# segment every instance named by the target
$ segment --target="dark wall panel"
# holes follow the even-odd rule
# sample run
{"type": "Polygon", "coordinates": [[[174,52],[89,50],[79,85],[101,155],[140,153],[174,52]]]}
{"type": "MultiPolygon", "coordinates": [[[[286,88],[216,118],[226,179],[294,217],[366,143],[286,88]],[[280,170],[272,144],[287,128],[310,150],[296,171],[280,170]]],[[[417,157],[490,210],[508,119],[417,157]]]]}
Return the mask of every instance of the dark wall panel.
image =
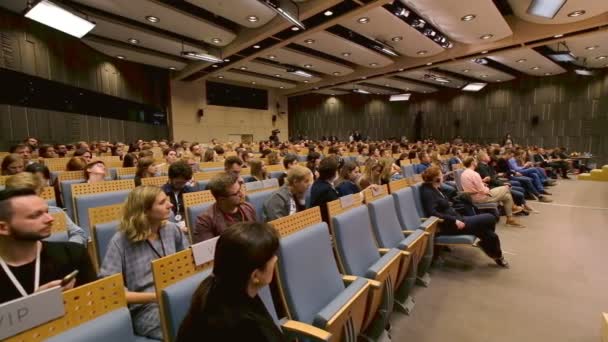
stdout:
{"type": "Polygon", "coordinates": [[[445,141],[461,134],[466,140],[485,142],[500,142],[507,132],[511,132],[517,143],[550,146],[564,146],[570,150],[589,151],[596,155],[598,164],[608,164],[608,72],[600,69],[594,77],[580,77],[569,73],[552,77],[525,77],[501,84],[491,84],[479,93],[467,93],[459,91],[445,90],[435,94],[414,94],[410,102],[389,102],[386,96],[351,94],[334,97],[316,94],[310,94],[289,99],[289,125],[290,137],[299,133],[312,138],[336,134],[340,139],[346,139],[349,131],[357,129],[373,139],[381,139],[393,136],[406,136],[411,139],[414,135],[413,124],[416,112],[423,111],[423,134],[445,141]],[[533,117],[539,117],[537,126],[532,124],[533,117]],[[321,122],[320,126],[314,125],[317,121],[321,122]]]}

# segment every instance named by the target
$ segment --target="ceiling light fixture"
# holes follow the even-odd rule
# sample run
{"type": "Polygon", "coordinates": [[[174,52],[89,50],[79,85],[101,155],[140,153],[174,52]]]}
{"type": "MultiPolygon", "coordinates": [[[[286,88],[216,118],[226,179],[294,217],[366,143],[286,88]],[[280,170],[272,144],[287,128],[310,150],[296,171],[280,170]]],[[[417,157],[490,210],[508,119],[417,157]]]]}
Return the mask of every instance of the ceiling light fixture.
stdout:
{"type": "Polygon", "coordinates": [[[541,68],[539,66],[535,66],[530,69],[532,70],[538,70],[541,68]]]}
{"type": "Polygon", "coordinates": [[[346,57],[348,57],[352,54],[349,52],[345,52],[341,54],[343,55],[341,56],[346,57]]]}
{"type": "Polygon", "coordinates": [[[333,12],[329,10],[325,11],[324,14],[325,16],[329,16],[333,15],[333,12]]]}
{"type": "Polygon", "coordinates": [[[400,55],[395,51],[394,51],[392,47],[379,40],[374,40],[375,44],[374,43],[373,48],[393,57],[399,57],[400,55]]]}
{"type": "Polygon", "coordinates": [[[311,78],[313,75],[304,71],[297,69],[288,69],[285,71],[291,74],[303,77],[311,78]]]}
{"type": "Polygon", "coordinates": [[[467,73],[471,70],[469,69],[463,69],[462,72],[467,73]]]}
{"type": "Polygon", "coordinates": [[[213,64],[212,66],[213,68],[217,68],[219,66],[217,64],[213,64]]]}
{"type": "Polygon", "coordinates": [[[310,64],[304,64],[303,66],[306,68],[312,68],[312,65],[310,64]]]}
{"type": "Polygon", "coordinates": [[[247,21],[252,22],[256,22],[260,19],[256,16],[254,15],[251,15],[247,16],[247,21]]]}
{"type": "Polygon", "coordinates": [[[361,24],[365,24],[370,22],[370,19],[367,17],[362,17],[358,19],[357,18],[357,22],[361,24]]]}
{"type": "Polygon", "coordinates": [[[484,88],[487,84],[488,83],[477,82],[473,82],[475,83],[470,83],[463,87],[462,90],[465,91],[479,91],[484,88]]]}
{"type": "Polygon", "coordinates": [[[403,40],[403,37],[401,36],[394,36],[396,37],[392,37],[391,40],[394,42],[398,42],[403,40]]]}
{"type": "Polygon", "coordinates": [[[218,75],[217,78],[222,79],[225,77],[221,75],[218,75]]]}
{"type": "Polygon", "coordinates": [[[576,61],[576,57],[574,55],[569,49],[565,42],[559,42],[557,46],[557,52],[550,54],[546,56],[557,62],[574,62],[576,61]],[[562,46],[563,44],[564,50],[565,51],[559,51],[562,46]]]}
{"type": "Polygon", "coordinates": [[[414,19],[416,20],[412,21],[411,26],[415,28],[421,29],[425,27],[426,23],[423,19],[414,19]]]}
{"type": "Polygon", "coordinates": [[[192,59],[205,61],[213,63],[220,63],[224,60],[215,56],[209,54],[201,53],[194,51],[182,51],[180,56],[192,59]]]}
{"type": "Polygon", "coordinates": [[[573,71],[578,75],[587,76],[591,76],[594,74],[592,70],[585,68],[578,68],[573,71]]]}
{"type": "Polygon", "coordinates": [[[160,22],[160,19],[158,17],[154,16],[146,16],[145,19],[150,22],[152,23],[156,23],[160,22]]]}
{"type": "Polygon", "coordinates": [[[531,15],[536,16],[553,19],[556,15],[561,9],[567,0],[533,0],[530,4],[526,12],[531,15]]]}
{"type": "Polygon", "coordinates": [[[308,44],[312,44],[316,41],[313,39],[307,39],[303,41],[305,42],[304,43],[308,44]]]}
{"type": "Polygon", "coordinates": [[[428,53],[428,51],[426,50],[421,50],[416,53],[419,55],[424,55],[428,53]]]}
{"type": "Polygon", "coordinates": [[[451,81],[445,77],[429,73],[424,75],[424,79],[426,79],[431,80],[436,82],[445,84],[447,83],[451,83],[451,81]]]}
{"type": "Polygon", "coordinates": [[[284,86],[281,86],[278,88],[283,89],[284,89],[284,86]]]}
{"type": "Polygon", "coordinates": [[[486,78],[489,76],[487,74],[483,74],[479,76],[482,78],[486,78]]]}
{"type": "Polygon", "coordinates": [[[268,58],[271,59],[276,59],[276,56],[274,55],[268,55],[268,58]]]}
{"type": "Polygon", "coordinates": [[[363,89],[357,88],[356,88],[352,90],[354,91],[352,92],[363,94],[371,94],[371,93],[363,89]]]}
{"type": "Polygon", "coordinates": [[[176,67],[171,66],[169,67],[167,68],[171,70],[176,70],[176,67]]]}
{"type": "Polygon", "coordinates": [[[476,15],[474,14],[469,14],[467,15],[466,15],[462,17],[461,16],[461,21],[465,21],[466,22],[474,20],[476,17],[476,15]]]}
{"type": "Polygon", "coordinates": [[[255,49],[258,49],[262,46],[258,45],[253,45],[254,50],[255,49]]]}
{"type": "Polygon", "coordinates": [[[219,44],[223,41],[219,38],[213,38],[212,37],[211,42],[215,44],[219,44]]]}
{"type": "Polygon", "coordinates": [[[427,64],[425,65],[429,66],[433,64],[432,62],[425,63],[427,64]]]}
{"type": "Polygon", "coordinates": [[[308,80],[304,80],[304,83],[309,83],[309,81],[308,80]]]}
{"type": "Polygon", "coordinates": [[[608,56],[602,55],[604,56],[599,56],[594,59],[598,60],[603,60],[607,58],[608,58],[608,56]]]}
{"type": "Polygon", "coordinates": [[[549,72],[547,72],[543,74],[546,76],[549,76],[553,74],[549,72]]]}
{"type": "Polygon", "coordinates": [[[502,80],[501,79],[497,79],[496,82],[501,82],[502,80]]]}
{"type": "Polygon", "coordinates": [[[483,54],[487,54],[488,52],[488,50],[484,50],[480,53],[483,54]]]}
{"type": "Polygon", "coordinates": [[[577,17],[585,14],[587,12],[584,10],[576,10],[578,11],[574,11],[568,14],[568,17],[577,17]]]}
{"type": "Polygon", "coordinates": [[[275,77],[281,77],[281,75],[279,74],[274,74],[275,77]]]}
{"type": "Polygon", "coordinates": [[[595,46],[589,46],[585,48],[585,49],[590,51],[595,49],[599,47],[598,45],[593,45],[595,46]]]}
{"type": "Polygon", "coordinates": [[[252,81],[251,84],[254,85],[257,83],[254,81],[252,81]]]}
{"type": "Polygon", "coordinates": [[[94,23],[79,16],[70,10],[47,0],[43,0],[27,10],[25,17],[33,20],[78,38],[81,38],[95,27],[95,23],[94,23]]]}
{"type": "Polygon", "coordinates": [[[247,67],[243,66],[242,67],[241,65],[240,70],[247,70],[247,67]]]}
{"type": "Polygon", "coordinates": [[[520,59],[515,62],[519,63],[523,63],[527,61],[526,59],[520,59]]]}
{"type": "Polygon", "coordinates": [[[411,95],[410,93],[403,93],[405,94],[392,95],[390,96],[389,101],[393,102],[396,101],[407,101],[410,99],[411,95]]]}
{"type": "Polygon", "coordinates": [[[378,63],[370,63],[369,66],[374,67],[378,66],[378,63]]]}
{"type": "Polygon", "coordinates": [[[141,42],[137,39],[133,38],[129,38],[128,41],[130,43],[136,45],[140,43],[141,42]]]}
{"type": "Polygon", "coordinates": [[[481,36],[480,35],[480,39],[485,40],[493,38],[495,36],[492,34],[486,34],[481,36]]]}
{"type": "Polygon", "coordinates": [[[125,57],[121,55],[116,55],[116,59],[117,58],[122,60],[123,59],[125,59],[125,57]]]}
{"type": "Polygon", "coordinates": [[[563,34],[556,34],[558,35],[554,35],[553,38],[560,38],[564,36],[563,34]]]}
{"type": "Polygon", "coordinates": [[[297,5],[293,1],[289,0],[263,0],[262,2],[271,9],[277,13],[286,20],[296,26],[292,27],[292,31],[297,31],[300,29],[306,29],[303,23],[298,19],[299,15],[299,9],[297,5]]]}
{"type": "Polygon", "coordinates": [[[342,73],[338,72],[333,72],[334,77],[335,76],[338,76],[342,73]]]}
{"type": "Polygon", "coordinates": [[[230,59],[226,58],[222,61],[226,62],[230,62],[230,59]]]}

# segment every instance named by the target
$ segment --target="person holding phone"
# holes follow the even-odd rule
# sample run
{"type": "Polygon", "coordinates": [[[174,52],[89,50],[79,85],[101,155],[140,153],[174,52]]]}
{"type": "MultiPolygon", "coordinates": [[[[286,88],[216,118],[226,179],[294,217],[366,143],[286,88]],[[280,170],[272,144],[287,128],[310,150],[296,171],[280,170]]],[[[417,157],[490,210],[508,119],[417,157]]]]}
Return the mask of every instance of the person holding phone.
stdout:
{"type": "Polygon", "coordinates": [[[37,196],[33,189],[18,188],[0,191],[0,304],[41,291],[60,286],[65,290],[91,282],[97,278],[86,250],[82,245],[70,242],[50,242],[42,240],[50,236],[53,221],[53,217],[48,212],[48,206],[45,200],[37,196]],[[75,270],[79,270],[76,275],[66,276],[72,274],[75,270]]]}
{"type": "Polygon", "coordinates": [[[502,253],[499,236],[495,232],[496,220],[495,216],[485,213],[472,216],[462,216],[453,208],[451,203],[447,198],[440,190],[443,180],[443,176],[440,170],[437,166],[431,166],[422,173],[422,177],[424,182],[420,188],[420,192],[421,200],[426,217],[434,216],[443,220],[439,224],[438,235],[459,235],[464,234],[476,236],[479,240],[479,246],[484,252],[487,255],[494,260],[496,264],[502,267],[508,268],[509,266],[502,253]]]}

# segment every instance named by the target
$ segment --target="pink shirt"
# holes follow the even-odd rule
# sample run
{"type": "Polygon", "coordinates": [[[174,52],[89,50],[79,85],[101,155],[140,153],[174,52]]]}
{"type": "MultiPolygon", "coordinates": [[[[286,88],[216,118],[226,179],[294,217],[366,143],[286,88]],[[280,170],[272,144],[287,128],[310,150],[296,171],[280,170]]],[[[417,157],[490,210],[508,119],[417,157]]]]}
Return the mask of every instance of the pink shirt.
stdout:
{"type": "Polygon", "coordinates": [[[482,201],[487,198],[490,191],[488,187],[483,182],[481,176],[476,171],[466,168],[461,175],[461,184],[464,191],[472,194],[472,201],[477,202],[482,201]]]}

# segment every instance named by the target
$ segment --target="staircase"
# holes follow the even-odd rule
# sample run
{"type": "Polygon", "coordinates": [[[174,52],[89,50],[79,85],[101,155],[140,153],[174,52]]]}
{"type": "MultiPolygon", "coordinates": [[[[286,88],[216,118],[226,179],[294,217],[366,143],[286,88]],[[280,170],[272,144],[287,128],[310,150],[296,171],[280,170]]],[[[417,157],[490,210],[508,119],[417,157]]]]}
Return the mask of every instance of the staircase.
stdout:
{"type": "Polygon", "coordinates": [[[578,174],[578,179],[581,180],[605,181],[608,181],[608,165],[604,165],[601,169],[594,169],[589,173],[583,173],[579,175],[578,174]]]}

